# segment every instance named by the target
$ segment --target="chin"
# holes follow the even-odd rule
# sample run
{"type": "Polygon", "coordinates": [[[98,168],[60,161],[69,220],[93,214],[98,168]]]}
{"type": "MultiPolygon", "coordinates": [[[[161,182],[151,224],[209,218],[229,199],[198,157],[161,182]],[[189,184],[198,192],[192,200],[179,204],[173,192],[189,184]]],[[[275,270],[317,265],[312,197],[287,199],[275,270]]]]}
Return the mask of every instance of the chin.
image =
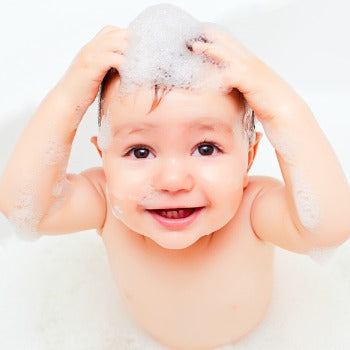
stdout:
{"type": "Polygon", "coordinates": [[[155,237],[145,236],[145,239],[152,242],[165,249],[174,250],[180,250],[188,248],[194,245],[199,239],[203,237],[203,236],[198,237],[198,236],[195,237],[189,233],[179,232],[165,232],[161,234],[158,233],[155,237]]]}

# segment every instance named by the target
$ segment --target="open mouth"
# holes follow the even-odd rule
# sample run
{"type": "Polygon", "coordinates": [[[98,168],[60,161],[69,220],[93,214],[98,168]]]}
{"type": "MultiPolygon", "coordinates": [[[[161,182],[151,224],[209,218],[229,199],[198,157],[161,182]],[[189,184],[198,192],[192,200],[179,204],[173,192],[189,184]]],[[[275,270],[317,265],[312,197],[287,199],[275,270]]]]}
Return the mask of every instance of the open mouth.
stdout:
{"type": "Polygon", "coordinates": [[[193,214],[197,208],[178,208],[174,209],[155,209],[151,211],[155,212],[158,216],[159,215],[165,218],[174,219],[180,219],[185,218],[193,214]]]}
{"type": "Polygon", "coordinates": [[[196,207],[194,208],[185,208],[159,209],[155,209],[147,210],[157,222],[164,226],[168,228],[181,229],[193,222],[199,214],[205,207],[196,207]]]}

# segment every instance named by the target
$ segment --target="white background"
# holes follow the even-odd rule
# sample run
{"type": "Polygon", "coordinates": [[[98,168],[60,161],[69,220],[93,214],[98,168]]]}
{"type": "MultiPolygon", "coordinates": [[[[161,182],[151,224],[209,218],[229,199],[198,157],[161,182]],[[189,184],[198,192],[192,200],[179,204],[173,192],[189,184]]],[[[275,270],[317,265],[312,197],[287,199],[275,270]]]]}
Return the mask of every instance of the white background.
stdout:
{"type": "MultiPolygon", "coordinates": [[[[126,346],[128,331],[123,331],[128,316],[117,303],[103,245],[95,232],[85,231],[77,234],[42,238],[32,245],[15,240],[0,252],[0,347],[9,350],[42,350],[131,349],[126,346]]],[[[183,8],[199,20],[226,25],[237,38],[291,84],[310,106],[316,119],[335,151],[347,177],[350,181],[350,155],[348,141],[350,126],[350,115],[348,106],[350,99],[350,46],[349,42],[350,24],[350,2],[343,0],[324,1],[310,0],[259,1],[247,0],[205,1],[167,1],[183,8]]],[[[0,172],[3,167],[19,135],[42,99],[61,77],[80,48],[107,24],[125,27],[147,6],[158,3],[154,1],[108,1],[36,0],[28,1],[4,0],[0,12],[1,73],[0,96],[0,172]]],[[[350,290],[350,244],[346,245],[331,266],[319,266],[306,256],[277,249],[275,293],[271,310],[259,329],[240,343],[234,350],[278,349],[291,350],[311,350],[350,349],[348,327],[350,320],[349,294],[350,290]]],[[[100,159],[88,139],[97,133],[97,107],[95,102],[85,116],[76,135],[68,168],[68,172],[80,172],[87,168],[101,165],[100,159]]],[[[274,151],[265,136],[261,142],[256,159],[250,173],[272,176],[283,180],[274,151]]],[[[130,331],[134,335],[135,349],[158,349],[155,344],[130,331]]],[[[0,214],[0,236],[13,230],[0,214]]],[[[262,132],[262,126],[258,123],[257,129],[262,132]]]]}
{"type": "MultiPolygon", "coordinates": [[[[350,173],[350,157],[347,139],[350,128],[350,113],[348,107],[350,95],[350,46],[349,42],[350,24],[348,18],[350,3],[345,0],[326,1],[308,0],[304,1],[292,0],[252,0],[199,2],[193,1],[168,1],[187,11],[201,21],[214,22],[227,26],[232,34],[291,84],[310,106],[319,124],[334,148],[348,178],[350,173]]],[[[80,48],[91,39],[106,24],[125,27],[146,7],[159,2],[153,1],[74,1],[62,0],[53,2],[36,0],[27,2],[15,0],[3,4],[0,16],[1,53],[0,118],[0,170],[21,130],[47,92],[54,86],[63,74],[80,48]]],[[[91,166],[100,166],[101,162],[89,141],[90,136],[97,134],[96,102],[91,107],[79,128],[74,144],[68,170],[72,172],[79,172],[91,166]]],[[[266,137],[260,143],[258,154],[250,173],[268,175],[282,179],[275,154],[266,137]]],[[[259,123],[256,128],[261,131],[263,127],[259,123]]]]}

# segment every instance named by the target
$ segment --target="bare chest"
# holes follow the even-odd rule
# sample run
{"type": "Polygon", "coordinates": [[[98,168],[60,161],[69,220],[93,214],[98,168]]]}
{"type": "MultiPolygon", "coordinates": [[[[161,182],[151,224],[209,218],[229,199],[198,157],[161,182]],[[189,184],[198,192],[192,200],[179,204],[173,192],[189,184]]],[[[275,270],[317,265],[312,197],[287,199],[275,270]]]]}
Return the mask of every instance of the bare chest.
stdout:
{"type": "Polygon", "coordinates": [[[273,247],[258,240],[250,228],[248,215],[241,209],[234,221],[230,222],[208,240],[198,245],[199,249],[184,251],[148,248],[143,237],[137,234],[128,232],[115,220],[106,220],[103,236],[112,272],[123,299],[129,311],[138,324],[147,331],[156,340],[172,349],[206,349],[233,342],[254,328],[263,317],[270,301],[273,277],[273,247]]]}

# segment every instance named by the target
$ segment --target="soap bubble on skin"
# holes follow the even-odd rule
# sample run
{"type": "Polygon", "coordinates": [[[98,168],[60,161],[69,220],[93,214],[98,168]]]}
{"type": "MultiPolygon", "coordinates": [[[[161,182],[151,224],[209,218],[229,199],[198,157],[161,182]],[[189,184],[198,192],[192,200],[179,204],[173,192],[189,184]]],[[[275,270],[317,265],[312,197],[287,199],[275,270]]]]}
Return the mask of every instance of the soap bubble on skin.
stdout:
{"type": "Polygon", "coordinates": [[[42,146],[40,153],[40,157],[44,164],[47,165],[53,165],[63,161],[69,157],[70,150],[70,146],[62,144],[62,142],[59,142],[57,138],[54,137],[56,136],[51,136],[51,137],[45,144],[43,148],[42,146]]]}
{"type": "Polygon", "coordinates": [[[295,150],[297,144],[282,132],[278,134],[270,131],[271,130],[267,122],[263,126],[269,140],[277,152],[281,156],[283,160],[290,165],[290,171],[292,186],[292,191],[295,205],[300,221],[305,228],[311,231],[316,230],[320,220],[320,207],[319,200],[310,189],[311,188],[302,177],[303,176],[301,172],[297,167],[297,159],[295,150]]]}
{"type": "Polygon", "coordinates": [[[328,264],[334,260],[334,257],[337,251],[338,251],[337,247],[332,247],[328,248],[314,248],[307,253],[308,256],[314,261],[323,266],[328,264]]]}
{"type": "Polygon", "coordinates": [[[11,211],[8,218],[9,221],[12,225],[18,237],[24,241],[34,241],[40,238],[41,236],[38,232],[38,228],[42,215],[37,208],[35,201],[35,189],[30,187],[29,185],[25,186],[23,182],[17,194],[17,198],[11,211]]]}
{"type": "Polygon", "coordinates": [[[53,212],[60,208],[62,204],[64,204],[67,198],[69,193],[70,193],[71,187],[70,183],[67,181],[66,176],[66,170],[64,167],[64,171],[61,172],[61,176],[53,190],[52,194],[57,198],[57,200],[53,202],[51,206],[48,211],[48,216],[53,214],[53,212]]]}
{"type": "Polygon", "coordinates": [[[130,36],[127,49],[124,55],[124,60],[118,71],[121,77],[120,94],[125,94],[135,90],[141,86],[152,86],[175,87],[187,89],[213,88],[223,90],[221,79],[218,68],[223,66],[204,54],[195,54],[190,51],[191,44],[196,41],[209,42],[210,38],[205,38],[202,32],[211,25],[217,30],[222,30],[219,26],[198,21],[189,14],[174,5],[166,4],[159,4],[147,8],[134,19],[129,25],[130,36]]]}
{"type": "Polygon", "coordinates": [[[153,186],[149,184],[146,189],[144,194],[143,194],[142,198],[139,202],[139,204],[146,208],[152,208],[157,207],[156,203],[159,202],[159,193],[155,190],[154,186],[153,186]]]}
{"type": "Polygon", "coordinates": [[[113,141],[113,132],[111,124],[111,119],[110,115],[107,110],[107,114],[106,116],[102,116],[101,121],[101,123],[97,140],[98,145],[101,150],[107,150],[111,145],[113,141]]]}
{"type": "Polygon", "coordinates": [[[315,195],[309,188],[303,179],[302,179],[300,174],[297,174],[296,170],[293,169],[292,175],[291,177],[293,189],[293,194],[295,205],[297,210],[298,216],[303,226],[310,231],[315,231],[320,221],[320,207],[318,198],[315,195]]]}
{"type": "Polygon", "coordinates": [[[268,139],[274,148],[277,153],[281,156],[284,161],[291,165],[295,165],[297,162],[296,153],[293,149],[295,148],[294,143],[292,143],[296,141],[291,140],[290,135],[285,135],[283,131],[277,134],[276,132],[272,132],[270,127],[267,122],[263,124],[264,130],[268,139]]]}
{"type": "Polygon", "coordinates": [[[106,183],[105,189],[106,197],[109,204],[111,208],[113,214],[118,220],[122,221],[122,217],[123,211],[121,207],[121,206],[112,203],[111,198],[112,197],[114,197],[116,199],[121,199],[121,197],[117,195],[111,195],[110,190],[109,192],[108,187],[106,183]]]}

